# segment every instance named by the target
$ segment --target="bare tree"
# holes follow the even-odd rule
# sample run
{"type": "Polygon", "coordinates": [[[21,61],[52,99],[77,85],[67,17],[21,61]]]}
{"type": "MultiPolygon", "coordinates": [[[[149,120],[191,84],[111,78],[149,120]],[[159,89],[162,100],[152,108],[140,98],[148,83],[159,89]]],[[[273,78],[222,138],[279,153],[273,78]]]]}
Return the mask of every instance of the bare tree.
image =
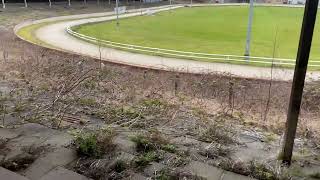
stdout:
{"type": "Polygon", "coordinates": [[[5,0],[2,0],[2,4],[3,8],[6,8],[5,4],[5,0]]]}
{"type": "Polygon", "coordinates": [[[271,93],[272,95],[271,89],[272,91],[273,76],[274,62],[275,54],[277,46],[278,27],[277,25],[276,29],[275,38],[273,44],[273,55],[271,67],[271,74],[269,83],[268,94],[265,110],[264,118],[264,122],[268,121],[267,120],[268,113],[270,108],[271,98],[271,93]]]}
{"type": "Polygon", "coordinates": [[[25,8],[27,8],[28,7],[27,0],[24,0],[25,8]]]}

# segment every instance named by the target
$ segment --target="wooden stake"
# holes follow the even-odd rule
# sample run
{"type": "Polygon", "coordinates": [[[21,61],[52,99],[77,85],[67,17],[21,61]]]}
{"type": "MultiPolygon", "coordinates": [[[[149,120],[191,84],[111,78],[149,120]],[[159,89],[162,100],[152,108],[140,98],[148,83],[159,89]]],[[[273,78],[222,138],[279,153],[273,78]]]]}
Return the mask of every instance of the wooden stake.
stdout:
{"type": "Polygon", "coordinates": [[[300,37],[299,47],[298,49],[297,58],[291,93],[287,118],[286,127],[283,146],[281,157],[284,164],[289,165],[291,164],[294,143],[300,110],[303,91],[310,52],[312,41],[318,6],[318,0],[306,0],[303,22],[300,37]]]}

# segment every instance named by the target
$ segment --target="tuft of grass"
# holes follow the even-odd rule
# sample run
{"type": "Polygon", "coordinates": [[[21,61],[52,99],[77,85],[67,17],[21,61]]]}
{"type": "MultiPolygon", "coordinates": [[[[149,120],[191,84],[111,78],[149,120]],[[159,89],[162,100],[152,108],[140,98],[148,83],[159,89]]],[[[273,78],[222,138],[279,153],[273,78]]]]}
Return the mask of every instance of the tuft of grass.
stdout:
{"type": "Polygon", "coordinates": [[[146,136],[140,135],[136,135],[138,136],[131,137],[131,141],[133,141],[136,145],[136,150],[139,152],[145,152],[152,151],[156,149],[155,145],[151,142],[150,141],[146,136]]]}
{"type": "Polygon", "coordinates": [[[85,81],[83,84],[83,86],[87,89],[91,89],[91,90],[96,88],[97,85],[96,84],[95,80],[90,79],[90,80],[85,81]]]}
{"type": "Polygon", "coordinates": [[[136,167],[141,168],[145,167],[150,164],[150,163],[154,161],[157,162],[161,160],[162,159],[163,159],[162,155],[159,154],[161,153],[154,151],[149,151],[151,152],[147,152],[142,154],[135,159],[134,158],[134,163],[136,167]]]}
{"type": "Polygon", "coordinates": [[[235,137],[236,134],[231,127],[227,127],[226,128],[224,124],[214,123],[215,124],[211,124],[207,129],[207,130],[200,135],[200,140],[206,142],[210,143],[215,142],[221,144],[232,144],[237,142],[234,137],[235,137]]]}
{"type": "Polygon", "coordinates": [[[164,99],[154,98],[149,98],[141,101],[141,103],[136,106],[140,109],[142,110],[146,117],[151,115],[156,116],[167,114],[168,112],[167,110],[172,107],[173,109],[173,105],[168,104],[164,99]]]}
{"type": "Polygon", "coordinates": [[[26,106],[20,102],[16,104],[13,109],[14,112],[19,113],[23,112],[26,108],[26,106]]]}
{"type": "Polygon", "coordinates": [[[157,150],[161,150],[174,153],[176,151],[176,147],[173,145],[169,143],[169,141],[162,136],[161,136],[160,132],[155,130],[155,131],[150,132],[145,135],[140,134],[136,136],[131,137],[131,141],[133,141],[136,145],[136,150],[139,152],[147,152],[157,150]]]}
{"type": "Polygon", "coordinates": [[[97,106],[98,103],[97,102],[94,98],[85,97],[87,98],[82,98],[78,99],[78,103],[82,106],[94,107],[97,106]]]}
{"type": "Polygon", "coordinates": [[[146,107],[156,108],[158,107],[162,107],[167,105],[166,103],[159,99],[144,99],[141,104],[146,107]]]}
{"type": "Polygon", "coordinates": [[[314,173],[309,175],[310,178],[319,179],[320,179],[320,172],[316,172],[314,173]]]}
{"type": "Polygon", "coordinates": [[[122,106],[124,107],[117,108],[113,108],[109,109],[107,116],[107,118],[114,121],[123,120],[129,120],[139,118],[143,118],[143,115],[136,109],[132,107],[128,106],[122,106]]]}
{"type": "Polygon", "coordinates": [[[76,136],[75,143],[77,150],[77,151],[80,156],[93,157],[100,157],[104,154],[114,149],[113,139],[115,135],[113,131],[110,129],[103,129],[93,132],[78,133],[76,136]]]}
{"type": "Polygon", "coordinates": [[[200,149],[199,154],[206,157],[211,159],[215,159],[221,157],[229,157],[232,151],[231,148],[229,148],[220,144],[212,144],[210,148],[206,148],[200,149]]]}
{"type": "Polygon", "coordinates": [[[117,160],[112,168],[115,172],[120,173],[124,171],[128,168],[128,165],[125,161],[121,160],[117,160]]]}
{"type": "Polygon", "coordinates": [[[176,146],[175,146],[171,144],[168,144],[164,145],[160,148],[163,150],[171,153],[175,153],[176,151],[176,146]]]}
{"type": "Polygon", "coordinates": [[[265,142],[270,143],[276,140],[277,139],[277,135],[273,133],[266,133],[264,140],[265,142]]]}
{"type": "Polygon", "coordinates": [[[179,171],[167,168],[163,168],[154,178],[156,180],[178,180],[182,179],[195,180],[205,180],[206,178],[199,177],[190,173],[182,171],[179,171]]]}
{"type": "Polygon", "coordinates": [[[267,164],[260,163],[256,161],[251,161],[246,163],[241,161],[236,161],[236,162],[230,159],[226,159],[219,163],[220,167],[228,171],[234,172],[238,174],[242,174],[243,175],[252,177],[261,180],[291,180],[291,177],[288,172],[281,169],[280,170],[280,171],[276,170],[276,168],[272,168],[272,166],[268,166],[267,164]]]}

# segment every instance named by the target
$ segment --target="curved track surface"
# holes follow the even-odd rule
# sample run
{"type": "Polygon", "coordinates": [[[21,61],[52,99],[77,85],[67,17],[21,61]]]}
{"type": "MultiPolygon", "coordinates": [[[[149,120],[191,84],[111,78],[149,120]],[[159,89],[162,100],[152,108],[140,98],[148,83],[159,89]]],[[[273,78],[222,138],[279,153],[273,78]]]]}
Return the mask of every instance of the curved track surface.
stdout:
{"type": "MultiPolygon", "coordinates": [[[[273,68],[275,69],[250,66],[229,64],[204,62],[180,59],[155,56],[133,53],[95,45],[76,38],[68,34],[65,30],[69,27],[88,23],[112,20],[117,19],[113,12],[108,13],[99,13],[83,15],[77,15],[60,17],[25,23],[17,26],[15,29],[16,32],[22,27],[33,24],[45,22],[50,22],[49,24],[41,27],[34,32],[35,37],[46,44],[37,44],[59,50],[92,57],[95,58],[100,58],[105,61],[140,67],[163,70],[172,71],[203,74],[204,73],[226,73],[241,77],[249,78],[268,79],[281,80],[285,81],[292,80],[293,76],[293,69],[287,69],[273,68]]],[[[143,9],[139,10],[132,10],[125,14],[120,15],[119,18],[130,17],[145,14],[147,9],[143,9]]],[[[308,81],[320,79],[320,72],[307,72],[307,79],[308,81]]],[[[165,6],[151,9],[156,12],[183,7],[181,6],[165,6]]]]}

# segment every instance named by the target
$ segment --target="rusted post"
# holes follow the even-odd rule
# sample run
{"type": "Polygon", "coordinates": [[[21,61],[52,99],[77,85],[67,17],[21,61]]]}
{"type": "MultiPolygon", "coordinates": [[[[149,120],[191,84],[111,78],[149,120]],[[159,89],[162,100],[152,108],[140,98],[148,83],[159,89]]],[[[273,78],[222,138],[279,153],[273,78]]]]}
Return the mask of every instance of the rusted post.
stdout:
{"type": "Polygon", "coordinates": [[[230,80],[229,85],[229,107],[231,111],[231,114],[233,114],[234,102],[234,92],[233,88],[234,84],[232,80],[230,80]]]}
{"type": "Polygon", "coordinates": [[[175,95],[177,95],[179,83],[179,78],[180,78],[178,74],[175,76],[175,81],[174,85],[175,95]]]}
{"type": "Polygon", "coordinates": [[[283,145],[282,154],[281,153],[283,163],[287,165],[291,164],[294,143],[300,110],[303,91],[310,52],[312,41],[318,6],[318,0],[307,0],[305,6],[304,16],[302,26],[300,37],[299,47],[298,49],[297,58],[293,80],[287,118],[286,127],[283,145]]]}

